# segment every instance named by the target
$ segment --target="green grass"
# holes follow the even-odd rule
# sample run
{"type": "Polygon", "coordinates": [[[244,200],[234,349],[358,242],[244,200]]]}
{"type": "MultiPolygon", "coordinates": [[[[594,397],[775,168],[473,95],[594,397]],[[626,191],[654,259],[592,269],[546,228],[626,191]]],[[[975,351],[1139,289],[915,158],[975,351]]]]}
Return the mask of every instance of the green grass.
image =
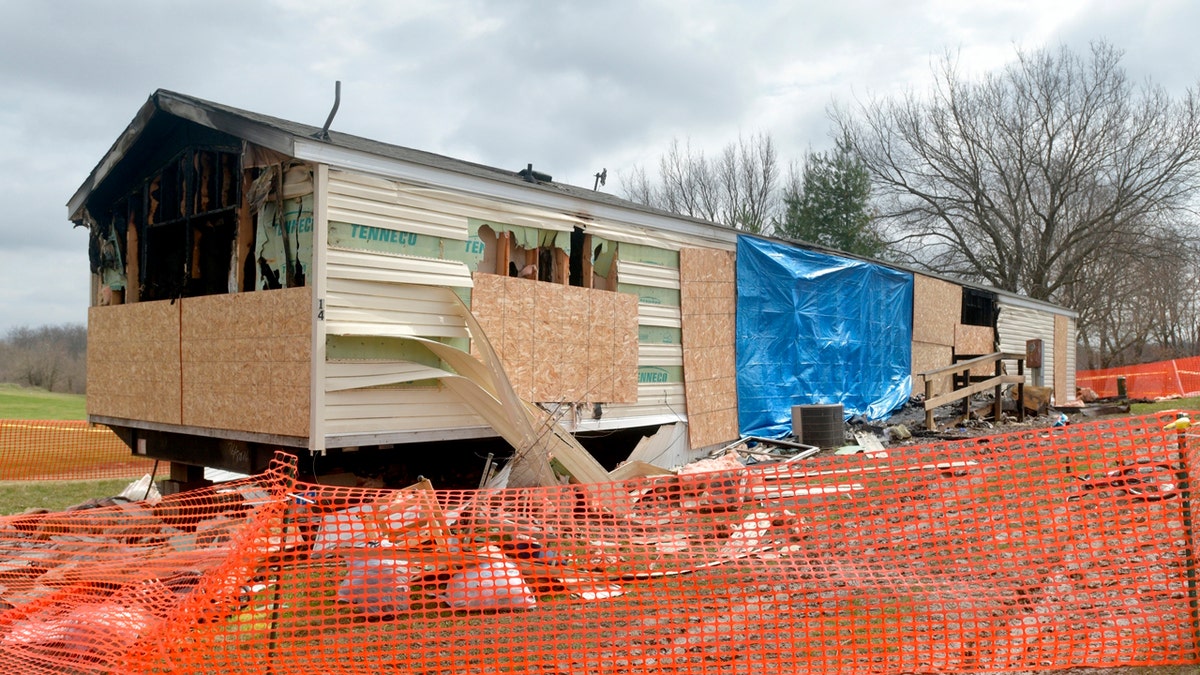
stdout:
{"type": "Polygon", "coordinates": [[[85,395],[53,393],[41,390],[24,388],[12,383],[2,383],[0,387],[0,419],[65,420],[86,420],[85,395]]]}
{"type": "Polygon", "coordinates": [[[52,511],[58,511],[94,498],[116,496],[133,480],[129,479],[107,479],[101,480],[58,481],[0,481],[0,516],[18,514],[29,508],[42,508],[52,511]]]}
{"type": "Polygon", "coordinates": [[[1178,409],[1191,411],[1200,410],[1200,397],[1195,397],[1191,398],[1185,398],[1146,403],[1135,403],[1131,404],[1131,416],[1138,416],[1171,409],[1178,409]]]}

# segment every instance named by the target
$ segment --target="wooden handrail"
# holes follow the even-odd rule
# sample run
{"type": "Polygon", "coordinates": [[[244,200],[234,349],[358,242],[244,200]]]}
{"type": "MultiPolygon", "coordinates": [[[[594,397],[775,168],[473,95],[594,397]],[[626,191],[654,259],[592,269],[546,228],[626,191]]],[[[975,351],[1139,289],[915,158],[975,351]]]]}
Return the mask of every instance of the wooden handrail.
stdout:
{"type": "Polygon", "coordinates": [[[997,352],[969,359],[947,366],[918,373],[925,381],[925,400],[924,404],[926,429],[936,430],[933,409],[960,400],[964,400],[964,415],[970,414],[969,396],[994,387],[993,417],[998,421],[1002,411],[1002,387],[1006,384],[1016,384],[1018,393],[1018,420],[1024,421],[1024,361],[1026,357],[1025,353],[1005,352],[997,352]],[[937,396],[933,395],[933,378],[942,375],[963,373],[963,376],[954,378],[955,390],[937,396]],[[994,365],[994,375],[976,382],[971,382],[970,370],[989,364],[994,365]],[[1003,374],[1001,370],[1003,360],[1016,360],[1018,373],[1014,375],[1003,374]],[[962,386],[958,386],[961,380],[962,386]]]}
{"type": "Polygon", "coordinates": [[[936,376],[951,373],[955,373],[970,369],[976,366],[990,364],[998,360],[1014,360],[1023,361],[1026,357],[1025,353],[1005,352],[997,352],[991,354],[978,357],[956,363],[952,365],[917,373],[917,375],[924,377],[936,376]]]}

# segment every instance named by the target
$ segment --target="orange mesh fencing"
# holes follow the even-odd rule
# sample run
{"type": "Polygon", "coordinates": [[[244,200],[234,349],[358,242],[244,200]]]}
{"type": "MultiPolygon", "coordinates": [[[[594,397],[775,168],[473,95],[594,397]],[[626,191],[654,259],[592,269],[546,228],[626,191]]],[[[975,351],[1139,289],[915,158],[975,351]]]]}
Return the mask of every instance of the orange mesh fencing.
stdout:
{"type": "Polygon", "coordinates": [[[0,420],[0,481],[49,480],[73,480],[141,477],[152,470],[153,460],[133,455],[128,447],[109,428],[80,421],[16,420],[0,420]]]}
{"type": "Polygon", "coordinates": [[[1196,466],[1200,438],[1163,430],[1174,415],[1168,413],[895,449],[879,456],[821,457],[781,465],[540,489],[442,491],[425,484],[402,490],[339,489],[294,481],[295,458],[282,454],[264,475],[162,499],[82,512],[0,518],[0,666],[14,673],[762,673],[881,673],[1049,670],[1077,666],[1199,664],[1190,467],[1196,466]]]}
{"type": "Polygon", "coordinates": [[[1200,396],[1200,356],[1151,363],[1077,372],[1076,378],[1077,386],[1090,388],[1101,397],[1109,398],[1118,396],[1117,377],[1124,377],[1126,382],[1126,396],[1136,399],[1154,399],[1168,397],[1183,397],[1200,396]]]}

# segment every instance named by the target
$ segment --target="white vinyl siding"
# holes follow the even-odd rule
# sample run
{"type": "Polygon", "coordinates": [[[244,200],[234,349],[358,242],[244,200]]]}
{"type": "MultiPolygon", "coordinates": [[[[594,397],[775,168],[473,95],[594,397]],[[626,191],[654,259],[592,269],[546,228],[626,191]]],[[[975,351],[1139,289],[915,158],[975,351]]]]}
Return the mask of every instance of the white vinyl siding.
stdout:
{"type": "Polygon", "coordinates": [[[411,284],[441,286],[471,287],[473,283],[470,272],[465,263],[457,261],[330,249],[328,253],[329,278],[377,282],[389,284],[411,284]]]}
{"type": "MultiPolygon", "coordinates": [[[[1056,351],[1054,326],[1056,313],[1050,311],[1027,306],[1001,296],[998,300],[1000,311],[997,323],[1001,351],[1025,353],[1027,340],[1040,338],[1043,343],[1042,385],[1053,386],[1056,351]]],[[[1072,338],[1075,334],[1075,318],[1068,317],[1068,336],[1065,352],[1067,356],[1066,373],[1067,393],[1056,393],[1056,400],[1064,401],[1075,397],[1075,344],[1072,338]]],[[[1032,370],[1026,367],[1026,382],[1033,385],[1032,370]]],[[[1015,372],[1015,364],[1010,364],[1010,372],[1015,372]]]]}
{"type": "Polygon", "coordinates": [[[618,279],[619,283],[670,289],[680,290],[679,269],[675,268],[627,261],[619,259],[617,261],[618,279]]]}
{"type": "Polygon", "coordinates": [[[326,320],[328,334],[396,337],[467,338],[468,334],[465,324],[453,311],[453,303],[435,289],[421,286],[364,282],[350,279],[331,278],[328,282],[326,320]]]}

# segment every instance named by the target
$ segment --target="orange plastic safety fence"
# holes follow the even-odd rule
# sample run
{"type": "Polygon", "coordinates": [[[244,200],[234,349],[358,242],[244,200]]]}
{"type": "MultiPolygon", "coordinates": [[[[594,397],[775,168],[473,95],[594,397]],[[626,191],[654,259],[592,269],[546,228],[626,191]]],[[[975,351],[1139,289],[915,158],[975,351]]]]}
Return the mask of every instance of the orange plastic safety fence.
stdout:
{"type": "Polygon", "coordinates": [[[107,427],[89,424],[83,421],[0,420],[0,481],[93,479],[139,477],[151,471],[154,461],[133,455],[128,447],[107,427]]]}
{"type": "Polygon", "coordinates": [[[0,665],[11,672],[236,673],[881,673],[1046,670],[1075,666],[1198,664],[1195,561],[1190,470],[1199,460],[1200,438],[1162,430],[1174,415],[1164,414],[889,450],[885,455],[817,458],[781,465],[562,488],[464,491],[348,489],[293,482],[294,459],[283,455],[266,475],[127,508],[0,519],[0,665]]]}
{"type": "Polygon", "coordinates": [[[1175,396],[1200,396],[1200,356],[1144,364],[1076,372],[1077,386],[1090,388],[1102,397],[1114,397],[1118,395],[1117,378],[1125,378],[1126,396],[1137,399],[1150,399],[1175,396]]]}

